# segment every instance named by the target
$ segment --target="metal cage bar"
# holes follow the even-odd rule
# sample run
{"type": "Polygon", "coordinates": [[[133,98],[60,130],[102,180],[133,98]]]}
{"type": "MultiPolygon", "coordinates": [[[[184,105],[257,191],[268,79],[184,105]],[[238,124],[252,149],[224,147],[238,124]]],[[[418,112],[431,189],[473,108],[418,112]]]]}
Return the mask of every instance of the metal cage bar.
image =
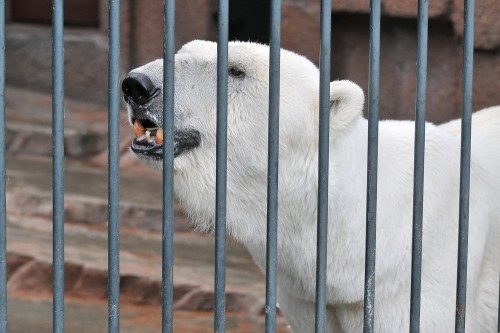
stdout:
{"type": "Polygon", "coordinates": [[[120,170],[119,165],[120,153],[119,149],[120,105],[120,0],[109,0],[109,30],[108,95],[108,138],[109,142],[108,163],[108,264],[108,332],[113,333],[118,333],[120,329],[120,272],[119,267],[120,263],[119,259],[120,241],[120,212],[119,208],[120,190],[120,170]]]}
{"type": "Polygon", "coordinates": [[[418,0],[418,29],[417,52],[417,80],[416,103],[415,139],[414,162],[413,217],[412,248],[411,285],[410,318],[410,333],[418,333],[420,328],[421,278],[422,254],[423,202],[424,180],[425,131],[426,105],[427,56],[428,34],[428,0],[418,0]]]}
{"type": "Polygon", "coordinates": [[[368,109],[368,147],[367,182],[367,203],[366,226],[365,278],[364,299],[364,325],[363,329],[364,333],[370,333],[374,331],[375,282],[376,228],[377,194],[378,142],[379,99],[379,87],[380,41],[381,0],[371,0],[370,7],[370,39],[369,72],[368,109]]]}
{"type": "Polygon", "coordinates": [[[174,145],[173,141],[174,123],[174,89],[175,43],[175,0],[166,0],[164,8],[164,18],[163,81],[163,120],[164,136],[163,151],[164,155],[163,162],[163,192],[162,257],[162,333],[173,333],[173,255],[174,249],[173,245],[174,201],[173,177],[174,171],[173,165],[174,155],[174,145]]]}
{"type": "Polygon", "coordinates": [[[316,274],[315,333],[321,333],[325,332],[326,315],[326,297],[327,245],[328,223],[328,201],[329,155],[329,136],[330,114],[330,75],[331,53],[331,0],[321,0],[320,25],[320,85],[319,108],[319,139],[318,162],[318,200],[317,223],[317,253],[316,274]]]}
{"type": "Polygon", "coordinates": [[[462,102],[461,154],[460,171],[459,223],[458,246],[457,279],[457,290],[456,305],[455,332],[465,332],[466,295],[467,283],[467,262],[468,240],[469,214],[470,174],[471,136],[472,98],[473,68],[474,36],[474,0],[466,0],[464,4],[464,31],[463,54],[462,102]]]}
{"type": "Polygon", "coordinates": [[[53,332],[61,333],[64,332],[64,51],[63,0],[53,0],[52,42],[52,141],[53,149],[52,153],[53,169],[53,332]]]}
{"type": "Polygon", "coordinates": [[[266,284],[265,333],[275,332],[276,328],[276,284],[277,278],[276,274],[277,260],[277,234],[278,212],[278,185],[279,143],[279,108],[280,86],[280,64],[281,24],[281,0],[272,0],[270,12],[271,16],[270,33],[269,100],[268,139],[268,174],[267,197],[267,214],[266,271],[266,284]]]}
{"type": "Polygon", "coordinates": [[[225,256],[226,246],[226,207],[227,185],[227,119],[228,85],[228,36],[229,4],[229,0],[218,0],[218,32],[217,55],[217,123],[216,146],[216,205],[215,228],[215,300],[214,327],[216,333],[224,332],[225,328],[225,266],[226,260],[225,256]]]}
{"type": "Polygon", "coordinates": [[[6,255],[7,249],[6,245],[7,241],[6,232],[6,171],[5,148],[5,140],[6,136],[5,125],[5,0],[1,0],[0,3],[0,333],[7,333],[7,260],[6,255]]]}

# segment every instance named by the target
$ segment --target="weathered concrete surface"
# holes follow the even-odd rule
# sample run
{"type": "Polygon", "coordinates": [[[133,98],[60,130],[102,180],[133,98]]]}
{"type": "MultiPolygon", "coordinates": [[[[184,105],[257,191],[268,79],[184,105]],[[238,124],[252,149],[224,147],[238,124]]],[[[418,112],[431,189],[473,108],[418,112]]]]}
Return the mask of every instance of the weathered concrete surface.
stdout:
{"type": "MultiPolygon", "coordinates": [[[[8,333],[29,333],[33,332],[46,333],[52,332],[52,304],[50,299],[34,299],[17,298],[8,300],[8,333]]],[[[107,305],[103,302],[90,302],[77,299],[67,298],[65,302],[65,333],[100,333],[107,332],[107,305]]],[[[135,305],[126,303],[122,305],[120,314],[121,320],[120,332],[127,333],[152,333],[161,331],[161,310],[159,306],[135,305]]],[[[206,333],[213,332],[213,315],[208,312],[198,312],[176,311],[174,315],[173,327],[175,332],[182,333],[206,333]]],[[[264,322],[264,316],[249,317],[241,313],[226,313],[226,333],[248,333],[263,332],[264,322]]],[[[291,332],[280,319],[277,326],[277,333],[287,333],[291,332]]]]}
{"type": "MultiPolygon", "coordinates": [[[[42,314],[48,311],[49,304],[45,300],[50,299],[52,291],[52,225],[48,220],[37,218],[9,218],[7,228],[8,250],[8,289],[11,332],[30,332],[29,325],[49,328],[51,316],[42,314]],[[23,316],[18,315],[24,306],[23,316]],[[37,311],[28,311],[30,307],[37,311]]],[[[82,327],[79,323],[86,323],[90,332],[99,332],[100,323],[106,321],[106,309],[104,305],[107,295],[107,234],[103,228],[89,228],[78,225],[65,224],[65,295],[69,302],[67,318],[78,316],[78,320],[68,320],[69,326],[82,327]]],[[[130,324],[129,332],[137,332],[134,323],[143,320],[150,325],[160,319],[161,299],[161,236],[156,233],[141,232],[131,229],[122,229],[121,237],[120,268],[121,300],[126,306],[124,311],[130,315],[122,317],[124,327],[130,324]]],[[[186,318],[182,325],[193,325],[197,330],[179,330],[179,332],[210,332],[213,328],[210,317],[213,309],[214,243],[210,237],[193,233],[175,234],[174,243],[174,305],[177,317],[186,318]]],[[[228,331],[241,332],[253,332],[262,330],[263,321],[264,279],[244,249],[235,243],[229,242],[227,250],[226,287],[226,306],[228,317],[228,331]],[[244,331],[239,328],[252,326],[244,331]]],[[[278,317],[280,332],[287,332],[283,317],[278,317]]],[[[157,332],[153,325],[151,330],[144,328],[141,332],[157,332]]]]}
{"type": "MultiPolygon", "coordinates": [[[[107,54],[108,44],[106,36],[93,29],[84,29],[66,28],[64,46],[65,52],[65,88],[67,96],[106,104],[107,98],[107,54]]],[[[22,24],[6,24],[6,78],[9,84],[19,87],[28,88],[47,93],[51,93],[51,79],[52,53],[51,30],[50,26],[22,24]]]]}
{"type": "MultiPolygon", "coordinates": [[[[51,97],[46,94],[38,93],[24,89],[20,89],[9,86],[6,91],[6,119],[7,149],[10,154],[31,154],[45,156],[50,156],[52,152],[52,112],[51,97]]],[[[65,155],[70,158],[86,158],[101,152],[107,148],[107,112],[105,107],[96,104],[80,102],[66,98],[65,103],[65,155]]]]}
{"type": "MultiPolygon", "coordinates": [[[[49,159],[24,155],[14,156],[9,155],[7,159],[7,174],[8,178],[7,191],[7,201],[10,215],[25,216],[34,216],[52,218],[52,165],[49,159]]],[[[92,225],[105,225],[108,216],[107,188],[108,184],[107,169],[99,168],[92,168],[81,163],[67,160],[65,171],[65,221],[92,225]]],[[[161,206],[162,196],[161,174],[150,170],[139,164],[121,175],[121,195],[120,212],[121,222],[123,226],[161,231],[162,210],[161,206]]],[[[180,209],[176,206],[175,226],[177,231],[190,230],[180,209]]]]}
{"type": "MultiPolygon", "coordinates": [[[[47,296],[51,294],[52,226],[47,220],[36,218],[9,218],[7,230],[9,256],[14,256],[9,262],[9,292],[23,292],[47,296]]],[[[90,228],[66,223],[65,234],[66,292],[68,296],[100,299],[107,285],[107,234],[103,228],[90,228]]],[[[161,235],[123,228],[120,238],[120,266],[122,298],[133,303],[160,304],[161,285],[161,235]]],[[[174,243],[174,283],[176,291],[175,297],[179,302],[181,309],[189,306],[188,310],[210,310],[211,306],[210,301],[213,297],[214,253],[214,242],[211,237],[193,233],[175,234],[174,243]],[[198,301],[200,293],[204,295],[205,303],[198,301]],[[186,301],[185,297],[198,300],[196,302],[186,301]],[[200,304],[198,309],[195,304],[200,304]]],[[[227,265],[227,309],[233,311],[243,311],[260,314],[264,292],[263,276],[243,248],[232,242],[228,242],[227,265]]]]}

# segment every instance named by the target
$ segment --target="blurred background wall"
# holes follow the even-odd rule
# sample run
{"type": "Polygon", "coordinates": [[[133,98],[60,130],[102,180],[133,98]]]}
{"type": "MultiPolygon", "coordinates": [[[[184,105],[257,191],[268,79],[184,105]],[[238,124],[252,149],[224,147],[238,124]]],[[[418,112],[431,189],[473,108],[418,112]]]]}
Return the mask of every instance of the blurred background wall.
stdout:
{"type": "MultiPolygon", "coordinates": [[[[65,33],[66,97],[97,103],[107,103],[107,0],[65,0],[66,28],[65,33]]],[[[384,0],[382,4],[381,99],[381,118],[410,119],[414,117],[417,0],[384,0]]],[[[461,111],[461,84],[463,16],[463,0],[436,0],[429,3],[428,109],[426,118],[435,122],[441,122],[459,116],[461,111]]],[[[43,92],[51,92],[51,59],[50,0],[11,0],[8,7],[7,46],[7,84],[43,92]]],[[[369,0],[334,0],[333,4],[332,59],[332,79],[351,79],[367,89],[368,64],[369,0]]],[[[500,4],[499,0],[477,0],[475,16],[474,110],[500,103],[500,4]]],[[[163,0],[123,0],[121,13],[122,29],[122,69],[124,73],[134,67],[162,56],[163,0]]],[[[282,47],[298,52],[317,63],[319,48],[319,0],[283,0],[282,35],[282,47]]],[[[217,12],[216,0],[183,0],[176,3],[176,48],[193,39],[216,40],[217,12]]],[[[269,0],[239,0],[230,2],[230,39],[267,43],[269,31],[269,0]]]]}

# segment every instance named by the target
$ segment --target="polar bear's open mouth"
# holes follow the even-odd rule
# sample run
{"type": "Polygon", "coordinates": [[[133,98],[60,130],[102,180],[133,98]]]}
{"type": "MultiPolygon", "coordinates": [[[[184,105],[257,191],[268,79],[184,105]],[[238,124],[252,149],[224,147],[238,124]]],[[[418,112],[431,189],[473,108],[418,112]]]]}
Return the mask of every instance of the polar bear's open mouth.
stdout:
{"type": "MultiPolygon", "coordinates": [[[[163,135],[163,129],[147,119],[132,119],[135,138],[132,142],[131,148],[134,153],[160,160],[163,158],[163,144],[164,140],[163,135]]],[[[195,130],[174,130],[174,157],[176,157],[198,146],[199,146],[201,140],[200,133],[195,130]]]]}

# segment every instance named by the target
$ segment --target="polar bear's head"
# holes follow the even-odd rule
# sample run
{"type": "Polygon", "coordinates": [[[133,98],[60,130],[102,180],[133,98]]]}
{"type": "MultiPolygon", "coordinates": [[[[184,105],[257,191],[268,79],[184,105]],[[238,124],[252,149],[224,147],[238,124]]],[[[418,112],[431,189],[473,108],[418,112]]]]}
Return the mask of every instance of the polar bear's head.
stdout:
{"type": "MultiPolygon", "coordinates": [[[[175,56],[174,141],[174,165],[176,176],[176,186],[183,184],[178,178],[196,178],[198,187],[214,188],[215,176],[216,119],[217,101],[217,43],[205,41],[192,41],[181,48],[175,56]]],[[[228,90],[228,186],[235,184],[250,186],[265,180],[267,171],[267,151],[269,76],[269,47],[261,44],[245,42],[230,42],[229,47],[228,90]]],[[[280,159],[300,159],[316,155],[319,91],[319,72],[316,66],[304,57],[289,51],[281,50],[280,91],[280,159]]],[[[122,84],[130,122],[134,127],[136,137],[131,148],[140,158],[157,167],[161,168],[163,133],[161,128],[163,121],[163,60],[159,59],[131,71],[122,84]]],[[[348,81],[336,81],[331,83],[331,127],[333,135],[345,131],[353,120],[360,117],[364,98],[360,87],[348,81]]]]}
{"type": "MultiPolygon", "coordinates": [[[[200,147],[206,148],[215,147],[217,96],[217,43],[197,40],[184,45],[175,56],[175,94],[174,135],[175,157],[180,161],[201,153],[200,147]]],[[[262,148],[266,150],[269,83],[269,48],[265,45],[247,42],[231,42],[229,46],[228,91],[228,150],[255,150],[260,156],[262,148]],[[234,147],[233,143],[247,141],[243,147],[234,147]]],[[[286,149],[291,144],[314,141],[317,126],[319,73],[317,67],[304,57],[286,50],[281,50],[280,102],[280,134],[281,146],[286,149]]],[[[156,135],[163,122],[163,60],[159,59],[131,71],[123,82],[122,87],[127,104],[129,120],[135,128],[136,139],[132,144],[132,150],[141,158],[154,164],[162,159],[162,129],[157,138],[156,135]]],[[[332,128],[338,131],[348,127],[350,121],[360,116],[363,102],[363,93],[359,87],[348,81],[334,81],[331,85],[332,128]]]]}

